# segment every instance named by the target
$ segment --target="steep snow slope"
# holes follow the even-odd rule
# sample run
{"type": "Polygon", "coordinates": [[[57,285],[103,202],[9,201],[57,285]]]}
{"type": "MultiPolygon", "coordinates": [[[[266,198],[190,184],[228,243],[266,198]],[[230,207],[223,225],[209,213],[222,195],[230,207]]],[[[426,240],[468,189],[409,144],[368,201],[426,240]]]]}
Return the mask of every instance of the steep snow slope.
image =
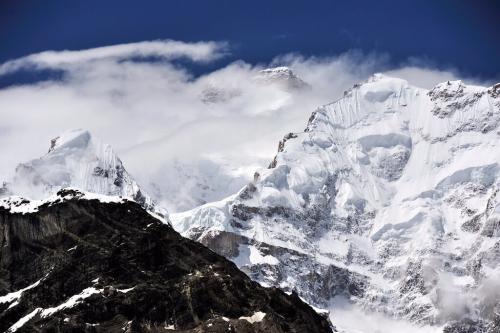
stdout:
{"type": "Polygon", "coordinates": [[[441,83],[429,91],[410,86],[406,81],[379,74],[345,92],[344,98],[315,110],[304,133],[290,133],[279,143],[279,151],[268,170],[255,176],[253,181],[232,197],[172,216],[174,227],[185,236],[198,240],[231,259],[252,277],[264,284],[298,291],[303,298],[318,307],[330,307],[344,298],[365,309],[384,313],[392,317],[407,319],[418,324],[445,325],[446,332],[459,332],[469,326],[494,332],[499,326],[500,228],[500,131],[500,84],[490,88],[464,85],[461,81],[441,83]]]}
{"type": "Polygon", "coordinates": [[[41,199],[55,193],[62,188],[73,187],[89,192],[112,196],[120,196],[132,199],[140,204],[145,208],[165,216],[167,211],[156,207],[152,199],[140,189],[136,182],[125,169],[121,161],[116,155],[110,145],[102,143],[99,139],[93,137],[87,130],[68,130],[52,140],[48,153],[40,158],[18,165],[13,180],[6,185],[3,195],[15,194],[35,199],[41,199]]]}

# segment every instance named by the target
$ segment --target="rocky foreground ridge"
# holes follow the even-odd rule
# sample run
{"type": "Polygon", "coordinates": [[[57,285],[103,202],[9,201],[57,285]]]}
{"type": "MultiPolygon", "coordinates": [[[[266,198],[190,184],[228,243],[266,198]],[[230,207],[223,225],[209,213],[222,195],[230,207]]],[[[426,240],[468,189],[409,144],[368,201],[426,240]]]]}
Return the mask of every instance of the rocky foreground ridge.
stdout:
{"type": "Polygon", "coordinates": [[[7,198],[0,201],[0,328],[2,332],[251,332],[332,332],[329,322],[300,300],[295,293],[288,295],[275,288],[267,289],[252,281],[232,263],[201,245],[182,237],[168,225],[153,217],[137,203],[119,198],[104,197],[104,199],[72,189],[62,189],[49,200],[36,203],[20,198],[7,198]]]}

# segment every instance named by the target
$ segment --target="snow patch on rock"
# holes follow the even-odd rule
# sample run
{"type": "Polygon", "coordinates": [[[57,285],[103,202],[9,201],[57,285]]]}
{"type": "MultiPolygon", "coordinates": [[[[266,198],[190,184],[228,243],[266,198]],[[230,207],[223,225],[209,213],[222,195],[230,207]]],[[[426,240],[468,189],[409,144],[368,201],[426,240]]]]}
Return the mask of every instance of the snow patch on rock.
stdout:
{"type": "Polygon", "coordinates": [[[243,316],[238,319],[240,320],[245,320],[252,324],[257,322],[261,322],[264,318],[266,314],[266,313],[258,311],[259,312],[255,312],[252,316],[247,317],[243,316]]]}

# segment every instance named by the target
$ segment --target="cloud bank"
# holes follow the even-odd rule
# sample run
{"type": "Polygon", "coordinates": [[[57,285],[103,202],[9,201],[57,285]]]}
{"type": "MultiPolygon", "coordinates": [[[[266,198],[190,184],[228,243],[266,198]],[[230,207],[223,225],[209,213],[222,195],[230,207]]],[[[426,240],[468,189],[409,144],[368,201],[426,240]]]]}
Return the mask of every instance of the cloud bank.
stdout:
{"type": "Polygon", "coordinates": [[[126,59],[135,58],[148,58],[152,57],[165,60],[169,60],[183,58],[198,62],[207,62],[215,60],[219,58],[225,54],[227,50],[227,44],[222,42],[215,42],[211,41],[207,42],[188,43],[170,40],[162,41],[148,41],[100,47],[96,48],[78,51],[47,51],[12,60],[0,65],[0,75],[4,75],[22,69],[30,68],[33,69],[57,69],[72,70],[71,66],[78,65],[95,61],[109,60],[114,62],[126,59]]]}
{"type": "Polygon", "coordinates": [[[18,163],[40,156],[47,151],[50,139],[70,128],[84,128],[113,146],[131,173],[173,211],[186,209],[204,202],[219,199],[234,192],[251,178],[255,170],[266,166],[275,154],[278,141],[288,132],[303,130],[312,111],[319,106],[342,97],[343,91],[374,73],[382,71],[394,76],[405,78],[415,85],[427,88],[446,80],[456,79],[459,75],[454,70],[440,70],[411,63],[398,66],[391,65],[387,56],[349,52],[335,57],[319,58],[291,54],[278,56],[269,64],[250,64],[240,59],[200,76],[195,76],[190,70],[189,61],[204,64],[228,55],[227,43],[211,42],[187,43],[167,40],[109,46],[79,51],[48,51],[13,60],[0,65],[0,75],[12,74],[20,70],[36,71],[46,69],[63,71],[63,78],[7,87],[0,90],[0,145],[2,160],[0,167],[0,180],[9,180],[18,163]],[[263,84],[255,79],[263,68],[278,65],[287,65],[312,88],[301,91],[290,91],[278,83],[263,84]],[[189,60],[186,64],[172,63],[177,59],[189,60]]]}

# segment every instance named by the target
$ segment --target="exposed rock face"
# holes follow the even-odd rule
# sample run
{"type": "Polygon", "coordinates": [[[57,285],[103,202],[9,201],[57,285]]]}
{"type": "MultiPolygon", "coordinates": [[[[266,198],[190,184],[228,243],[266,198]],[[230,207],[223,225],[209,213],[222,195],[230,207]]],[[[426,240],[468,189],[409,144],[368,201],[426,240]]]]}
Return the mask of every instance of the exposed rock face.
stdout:
{"type": "Polygon", "coordinates": [[[251,280],[232,263],[201,245],[182,237],[169,226],[152,217],[135,202],[128,201],[104,203],[97,200],[85,200],[76,190],[62,190],[54,200],[36,208],[35,212],[22,214],[18,212],[29,202],[18,202],[10,208],[5,205],[0,208],[0,295],[0,331],[35,332],[300,332],[332,332],[328,320],[316,313],[293,292],[290,296],[275,288],[266,289],[251,280]]]}
{"type": "Polygon", "coordinates": [[[490,88],[467,85],[459,81],[445,82],[428,91],[409,85],[406,81],[376,74],[364,83],[356,85],[337,101],[319,108],[313,113],[304,132],[288,134],[279,145],[278,153],[268,169],[233,197],[172,216],[174,228],[186,236],[198,240],[232,259],[239,267],[261,283],[296,291],[307,301],[319,307],[329,307],[333,298],[342,297],[363,308],[421,324],[465,328],[474,325],[492,333],[499,318],[497,309],[500,301],[498,278],[500,274],[500,135],[500,102],[497,85],[490,88]]]}

